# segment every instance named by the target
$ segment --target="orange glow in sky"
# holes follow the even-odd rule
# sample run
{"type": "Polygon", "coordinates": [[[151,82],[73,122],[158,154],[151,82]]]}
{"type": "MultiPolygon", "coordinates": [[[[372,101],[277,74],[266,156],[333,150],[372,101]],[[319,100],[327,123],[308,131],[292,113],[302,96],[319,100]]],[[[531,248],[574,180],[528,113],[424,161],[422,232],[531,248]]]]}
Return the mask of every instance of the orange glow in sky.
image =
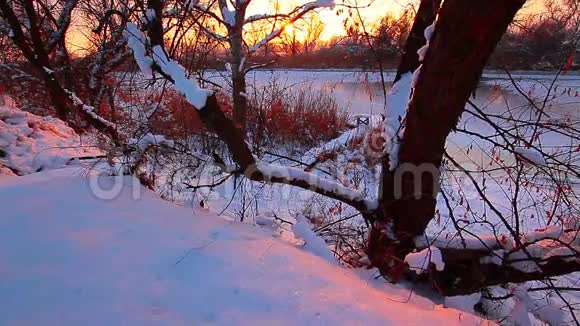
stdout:
{"type": "MultiPolygon", "coordinates": [[[[377,22],[388,13],[396,15],[400,14],[404,9],[411,5],[416,5],[421,1],[417,0],[335,0],[336,3],[344,3],[350,5],[356,5],[360,6],[359,11],[363,20],[367,23],[367,27],[370,31],[377,22]]],[[[326,41],[337,36],[344,36],[346,32],[343,25],[343,21],[346,16],[346,13],[337,16],[337,11],[342,7],[338,6],[333,9],[328,8],[318,9],[319,16],[325,25],[325,28],[321,36],[321,41],[326,41]]],[[[260,14],[266,12],[273,12],[277,2],[281,12],[287,12],[298,5],[313,1],[311,0],[254,0],[248,9],[249,15],[260,14]]],[[[521,12],[523,14],[540,11],[542,6],[542,0],[528,0],[524,8],[521,12]]]]}
{"type": "MultiPolygon", "coordinates": [[[[344,3],[352,5],[357,4],[362,7],[359,10],[368,30],[372,30],[374,25],[384,16],[388,13],[396,15],[411,4],[417,4],[420,0],[334,0],[338,3],[344,3]]],[[[336,13],[342,7],[338,6],[333,9],[327,8],[318,9],[319,16],[325,27],[320,37],[320,41],[327,41],[336,36],[344,36],[346,32],[343,25],[343,21],[348,13],[344,12],[340,15],[336,13]]],[[[288,12],[298,5],[313,1],[311,0],[253,0],[248,9],[247,16],[259,14],[274,13],[277,6],[280,12],[284,13],[288,12]]],[[[84,49],[87,42],[85,36],[86,33],[82,27],[78,27],[70,29],[68,37],[70,50],[74,52],[84,49]]],[[[542,7],[542,0],[528,0],[524,8],[520,13],[540,12],[542,7]]],[[[296,34],[300,40],[301,31],[297,29],[296,34]]],[[[290,26],[286,32],[293,31],[290,26]]]]}
{"type": "MultiPolygon", "coordinates": [[[[414,1],[410,0],[347,0],[343,2],[352,5],[357,4],[362,7],[359,10],[363,19],[369,24],[369,28],[383,16],[390,12],[395,14],[401,11],[403,7],[414,1]]],[[[319,17],[326,26],[321,36],[321,41],[326,41],[336,36],[342,36],[346,34],[343,24],[346,13],[337,16],[337,11],[342,7],[338,6],[333,9],[327,8],[318,9],[319,17]]],[[[281,12],[287,12],[298,5],[313,1],[311,0],[296,0],[292,1],[280,0],[254,0],[248,9],[249,15],[258,14],[266,12],[273,12],[277,1],[281,12]]],[[[341,3],[341,0],[335,0],[337,3],[341,3]]]]}

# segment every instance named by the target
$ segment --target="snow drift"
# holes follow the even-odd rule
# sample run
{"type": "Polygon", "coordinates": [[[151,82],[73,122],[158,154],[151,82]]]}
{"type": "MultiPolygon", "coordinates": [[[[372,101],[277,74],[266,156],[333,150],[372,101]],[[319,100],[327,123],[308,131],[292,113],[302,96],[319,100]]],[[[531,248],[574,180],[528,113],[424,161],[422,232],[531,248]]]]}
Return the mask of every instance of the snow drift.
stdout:
{"type": "MultiPolygon", "coordinates": [[[[98,182],[88,182],[85,172],[77,166],[20,177],[0,179],[0,237],[3,241],[0,249],[0,325],[160,325],[238,324],[277,325],[367,324],[372,325],[422,325],[426,323],[437,325],[479,325],[489,323],[473,315],[442,307],[414,294],[408,303],[409,290],[380,283],[372,278],[340,267],[280,239],[271,230],[237,223],[214,216],[207,212],[178,207],[162,200],[127,177],[99,177],[98,182]],[[113,183],[123,183],[120,193],[114,200],[99,200],[90,189],[98,184],[101,189],[114,189],[113,183]]],[[[95,180],[95,174],[90,172],[89,180],[95,180]]]]}
{"type": "Polygon", "coordinates": [[[51,117],[42,117],[20,110],[12,102],[5,105],[0,105],[0,175],[27,174],[42,170],[58,168],[64,165],[74,158],[81,157],[100,155],[100,151],[96,148],[83,143],[79,135],[62,121],[51,117]]]}

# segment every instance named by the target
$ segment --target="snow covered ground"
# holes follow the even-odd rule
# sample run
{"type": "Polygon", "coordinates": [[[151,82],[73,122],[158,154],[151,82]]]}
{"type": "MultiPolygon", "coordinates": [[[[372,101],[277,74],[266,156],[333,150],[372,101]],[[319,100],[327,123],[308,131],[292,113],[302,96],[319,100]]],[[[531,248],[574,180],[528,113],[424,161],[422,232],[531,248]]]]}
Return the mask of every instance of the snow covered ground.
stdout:
{"type": "Polygon", "coordinates": [[[92,143],[84,139],[62,121],[51,117],[42,117],[20,110],[14,102],[0,105],[0,175],[27,174],[42,170],[51,169],[63,166],[73,158],[92,157],[103,154],[92,143]]]}
{"type": "Polygon", "coordinates": [[[409,290],[384,284],[373,279],[371,271],[359,274],[338,266],[278,238],[271,230],[225,220],[205,211],[178,207],[162,200],[127,177],[97,177],[95,172],[76,166],[19,177],[0,178],[0,239],[0,325],[241,325],[425,325],[486,325],[492,323],[467,313],[444,307],[416,295],[409,299],[409,290]],[[119,195],[111,200],[101,200],[91,191],[98,184],[101,189],[114,189],[113,184],[122,184],[119,195]]]}
{"type": "MultiPolygon", "coordinates": [[[[418,324],[428,322],[439,324],[485,324],[489,322],[441,306],[415,295],[406,303],[411,290],[387,285],[373,279],[372,272],[358,273],[338,267],[320,238],[315,238],[307,222],[296,224],[292,231],[307,242],[302,248],[270,227],[274,213],[288,219],[291,209],[301,211],[309,195],[288,187],[261,186],[257,189],[260,208],[253,221],[265,228],[233,222],[241,204],[227,196],[205,201],[213,212],[180,208],[163,201],[131,180],[119,177],[102,181],[106,189],[114,179],[117,184],[131,185],[117,196],[108,191],[95,191],[95,175],[78,166],[21,177],[0,177],[0,239],[0,325],[25,324],[76,324],[89,320],[89,324],[290,324],[418,324]],[[214,213],[225,213],[226,219],[216,217],[214,213]],[[278,193],[283,200],[274,198],[278,193]]],[[[11,131],[0,135],[0,148],[9,155],[0,158],[0,174],[13,174],[2,170],[2,165],[20,169],[23,174],[60,167],[76,156],[84,156],[75,135],[58,122],[2,108],[0,118],[1,130],[11,131]],[[43,157],[56,150],[55,155],[43,157]]],[[[341,96],[357,101],[346,105],[357,106],[352,112],[373,112],[373,107],[382,110],[384,101],[377,94],[376,74],[351,78],[353,72],[308,72],[321,86],[330,87],[339,101],[341,96]],[[351,97],[352,85],[363,85],[355,91],[358,97],[351,97]]],[[[457,180],[449,186],[462,186],[469,210],[478,209],[482,202],[463,180],[457,180]]],[[[429,229],[433,234],[447,229],[449,221],[442,208],[442,220],[434,220],[429,229]]],[[[503,98],[477,92],[487,107],[503,103],[503,98]]],[[[469,146],[467,139],[453,135],[450,142],[454,151],[469,146]]],[[[562,79],[567,88],[579,88],[577,75],[562,79]]],[[[522,225],[526,230],[542,227],[539,219],[532,219],[522,225]]],[[[577,278],[572,275],[557,280],[562,285],[577,284],[577,278]]],[[[499,202],[505,199],[491,184],[488,191],[499,202]]],[[[487,234],[491,230],[472,223],[473,232],[487,234]]],[[[541,291],[543,297],[536,301],[551,300],[549,306],[561,307],[541,291]]],[[[465,119],[469,126],[485,133],[485,129],[465,119]]],[[[314,149],[303,157],[305,161],[319,153],[314,149]]],[[[491,75],[483,77],[499,83],[501,78],[491,75]]],[[[570,105],[576,105],[577,95],[572,92],[570,105]]],[[[549,76],[534,75],[529,78],[546,80],[549,76]]],[[[463,215],[467,212],[459,204],[457,214],[463,215]]],[[[570,300],[575,306],[579,299],[570,295],[570,300]]],[[[522,101],[509,95],[507,100],[522,101]]],[[[524,82],[526,91],[533,85],[524,82]]],[[[472,151],[471,157],[484,153],[472,151]]]]}

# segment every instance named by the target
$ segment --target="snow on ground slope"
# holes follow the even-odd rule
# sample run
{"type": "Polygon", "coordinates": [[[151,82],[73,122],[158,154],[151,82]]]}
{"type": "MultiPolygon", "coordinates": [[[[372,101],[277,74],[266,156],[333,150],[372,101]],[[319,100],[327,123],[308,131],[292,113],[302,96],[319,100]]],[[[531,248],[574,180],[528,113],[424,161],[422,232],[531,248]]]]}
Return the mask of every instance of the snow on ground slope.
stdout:
{"type": "Polygon", "coordinates": [[[82,143],[81,138],[75,131],[59,119],[48,117],[42,117],[20,110],[12,102],[11,105],[0,105],[0,175],[27,174],[42,170],[60,167],[67,163],[72,158],[98,155],[103,154],[96,148],[82,143]]]}
{"type": "Polygon", "coordinates": [[[306,325],[364,324],[373,325],[477,325],[490,323],[471,315],[437,305],[424,298],[414,296],[409,304],[404,302],[409,290],[388,286],[377,287],[352,271],[337,266],[278,239],[268,230],[227,221],[205,212],[181,208],[161,200],[154,194],[140,187],[132,188],[132,180],[120,177],[101,179],[99,184],[105,189],[114,180],[127,184],[114,200],[101,200],[91,193],[86,174],[78,166],[19,177],[0,179],[0,325],[233,325],[242,324],[275,325],[295,324],[306,325]]]}

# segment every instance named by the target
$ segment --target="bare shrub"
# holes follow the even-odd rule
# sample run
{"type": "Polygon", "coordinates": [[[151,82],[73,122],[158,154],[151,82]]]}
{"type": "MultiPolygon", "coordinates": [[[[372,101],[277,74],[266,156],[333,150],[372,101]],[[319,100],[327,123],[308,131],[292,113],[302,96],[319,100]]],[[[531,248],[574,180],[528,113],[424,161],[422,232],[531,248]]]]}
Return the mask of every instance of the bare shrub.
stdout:
{"type": "Polygon", "coordinates": [[[325,91],[315,90],[304,88],[296,90],[288,89],[283,90],[278,86],[274,84],[262,89],[255,89],[250,96],[249,131],[253,136],[254,146],[267,146],[272,143],[289,145],[291,149],[300,149],[309,148],[337,137],[341,131],[346,130],[348,123],[348,113],[339,107],[332,95],[325,91]]]}

